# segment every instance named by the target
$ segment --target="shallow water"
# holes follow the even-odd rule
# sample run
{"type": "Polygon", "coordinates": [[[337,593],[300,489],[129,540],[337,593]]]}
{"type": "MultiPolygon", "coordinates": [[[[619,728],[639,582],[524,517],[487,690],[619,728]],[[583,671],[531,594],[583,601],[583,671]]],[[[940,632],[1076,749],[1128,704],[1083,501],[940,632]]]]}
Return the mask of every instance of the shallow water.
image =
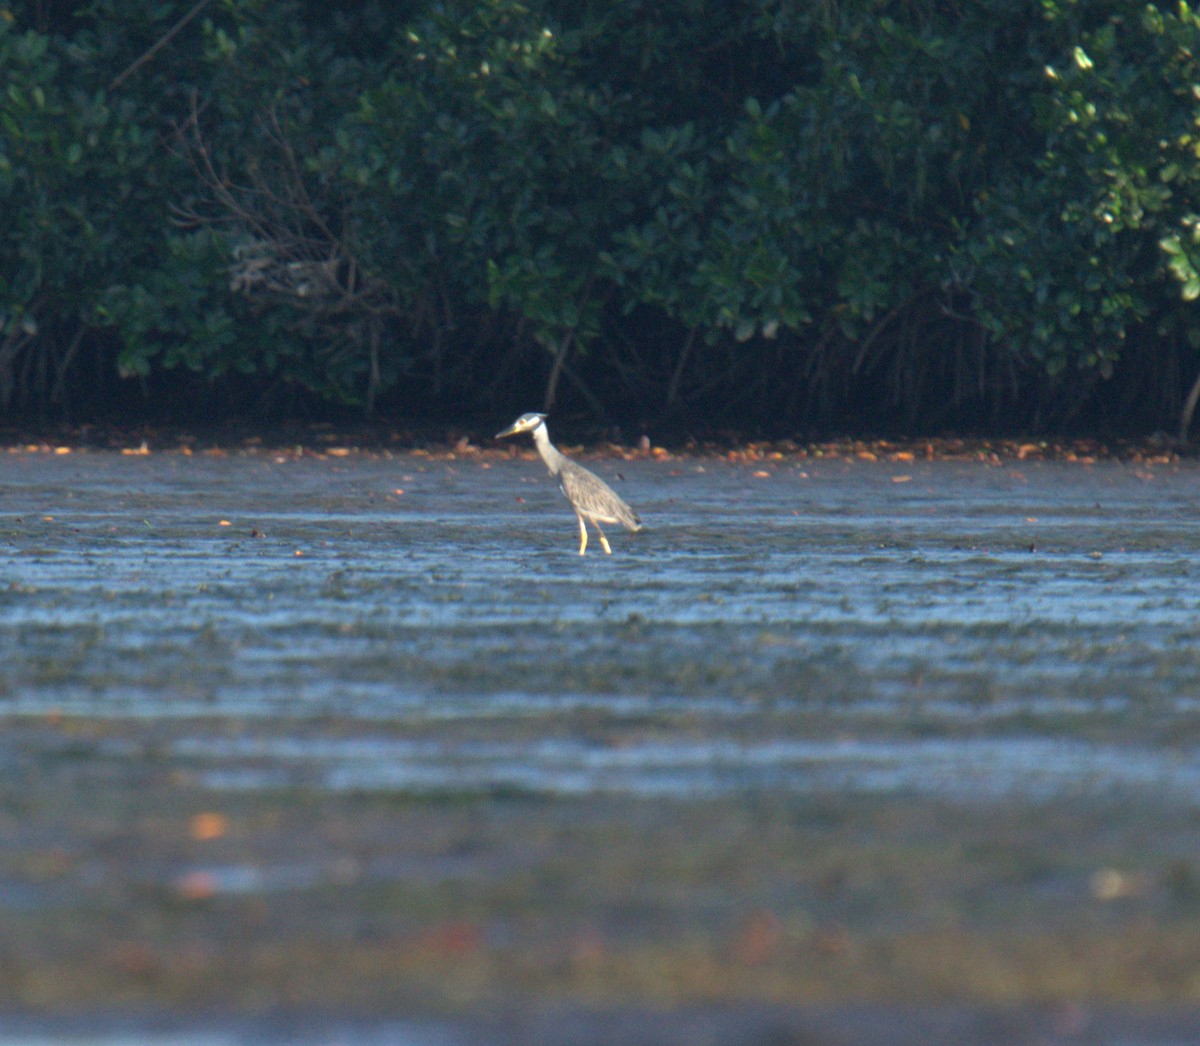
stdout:
{"type": "MultiPolygon", "coordinates": [[[[615,554],[578,556],[575,519],[535,459],[401,456],[300,457],[263,451],[224,455],[0,454],[0,772],[0,789],[38,809],[37,781],[101,788],[102,811],[123,808],[148,779],[196,791],[206,804],[329,802],[333,825],[363,797],[509,808],[514,798],[546,803],[776,803],[924,803],[965,813],[1116,802],[1136,825],[1146,804],[1191,820],[1200,801],[1200,533],[1195,465],[899,463],[809,459],[740,465],[701,459],[592,463],[643,516],[645,533],[609,532],[615,554]]],[[[205,860],[159,855],[135,868],[82,860],[51,885],[0,863],[0,908],[44,918],[74,890],[163,887],[200,873],[207,896],[251,897],[319,890],[341,881],[324,842],[273,853],[249,850],[205,860]]],[[[28,820],[20,846],[87,852],[90,828],[28,820]]],[[[402,880],[407,857],[366,878],[402,880]]]]}
{"type": "Polygon", "coordinates": [[[572,516],[537,462],[285,458],[10,454],[0,459],[0,714],[150,720],[254,719],[256,735],[233,744],[182,731],[172,742],[174,755],[207,766],[213,787],[256,787],[300,774],[329,788],[512,788],[583,795],[593,790],[680,794],[742,788],[930,790],[966,799],[1082,788],[1161,786],[1198,800],[1195,756],[1177,746],[1200,697],[1200,550],[1195,469],[1120,466],[908,464],[809,461],[766,468],[704,462],[598,464],[649,524],[644,534],[614,533],[615,555],[576,556],[572,516]],[[312,723],[331,718],[339,725],[330,743],[312,723]],[[984,758],[986,781],[958,770],[984,758]]]}

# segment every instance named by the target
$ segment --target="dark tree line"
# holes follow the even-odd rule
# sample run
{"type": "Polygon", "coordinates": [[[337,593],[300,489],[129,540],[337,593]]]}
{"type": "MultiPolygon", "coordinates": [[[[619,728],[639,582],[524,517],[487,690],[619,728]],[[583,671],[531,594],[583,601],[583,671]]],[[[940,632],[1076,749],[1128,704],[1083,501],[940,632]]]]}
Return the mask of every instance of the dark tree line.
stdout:
{"type": "Polygon", "coordinates": [[[1006,430],[1077,426],[1124,432],[1189,424],[1200,371],[1200,60],[1200,24],[1187,6],[1027,0],[868,2],[569,0],[326,3],[255,0],[0,0],[0,403],[7,413],[85,420],[355,410],[426,419],[552,404],[595,418],[707,431],[726,424],[744,432],[1006,430]]]}

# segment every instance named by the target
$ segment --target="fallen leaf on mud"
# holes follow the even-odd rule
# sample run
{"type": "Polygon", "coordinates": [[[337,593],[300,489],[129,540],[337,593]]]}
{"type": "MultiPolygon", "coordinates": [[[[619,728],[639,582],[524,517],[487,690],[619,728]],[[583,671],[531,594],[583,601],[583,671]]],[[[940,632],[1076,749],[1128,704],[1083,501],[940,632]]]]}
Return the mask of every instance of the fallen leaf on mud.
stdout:
{"type": "Polygon", "coordinates": [[[217,886],[216,878],[212,873],[201,870],[194,870],[186,873],[175,881],[175,892],[185,900],[196,901],[209,899],[215,894],[217,886]]]}
{"type": "Polygon", "coordinates": [[[783,929],[778,917],[770,911],[761,911],[750,916],[739,929],[733,943],[733,954],[738,961],[746,965],[762,965],[769,962],[777,956],[783,937],[783,929]]]}
{"type": "Polygon", "coordinates": [[[223,814],[212,812],[205,812],[194,815],[190,821],[189,832],[192,839],[203,841],[216,839],[225,835],[228,829],[228,820],[223,814]]]}

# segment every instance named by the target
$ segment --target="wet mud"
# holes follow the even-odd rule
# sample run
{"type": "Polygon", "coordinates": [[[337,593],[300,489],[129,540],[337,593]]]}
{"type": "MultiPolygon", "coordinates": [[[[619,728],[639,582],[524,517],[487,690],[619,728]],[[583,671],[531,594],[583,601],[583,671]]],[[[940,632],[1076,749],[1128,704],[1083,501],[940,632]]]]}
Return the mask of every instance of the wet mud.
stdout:
{"type": "Polygon", "coordinates": [[[1200,1005],[1200,468],[1191,463],[868,461],[846,458],[588,460],[643,516],[645,533],[610,533],[614,554],[578,556],[576,522],[537,460],[480,454],[291,453],[260,449],[216,454],[6,453],[0,462],[0,1042],[76,1042],[83,1025],[102,1042],[243,1041],[535,1042],[868,1041],[882,1022],[897,1041],[992,1042],[1120,1034],[1151,1042],[1189,1029],[1200,1005]]]}

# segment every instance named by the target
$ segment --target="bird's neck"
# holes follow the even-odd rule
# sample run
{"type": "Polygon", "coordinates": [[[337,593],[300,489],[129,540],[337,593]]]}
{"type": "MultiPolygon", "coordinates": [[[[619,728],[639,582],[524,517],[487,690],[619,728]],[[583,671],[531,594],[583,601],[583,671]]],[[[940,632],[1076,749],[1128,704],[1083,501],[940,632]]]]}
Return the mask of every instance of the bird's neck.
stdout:
{"type": "Polygon", "coordinates": [[[544,424],[532,430],[531,434],[534,440],[537,450],[551,473],[556,476],[560,468],[561,454],[550,442],[547,430],[544,424]]]}

